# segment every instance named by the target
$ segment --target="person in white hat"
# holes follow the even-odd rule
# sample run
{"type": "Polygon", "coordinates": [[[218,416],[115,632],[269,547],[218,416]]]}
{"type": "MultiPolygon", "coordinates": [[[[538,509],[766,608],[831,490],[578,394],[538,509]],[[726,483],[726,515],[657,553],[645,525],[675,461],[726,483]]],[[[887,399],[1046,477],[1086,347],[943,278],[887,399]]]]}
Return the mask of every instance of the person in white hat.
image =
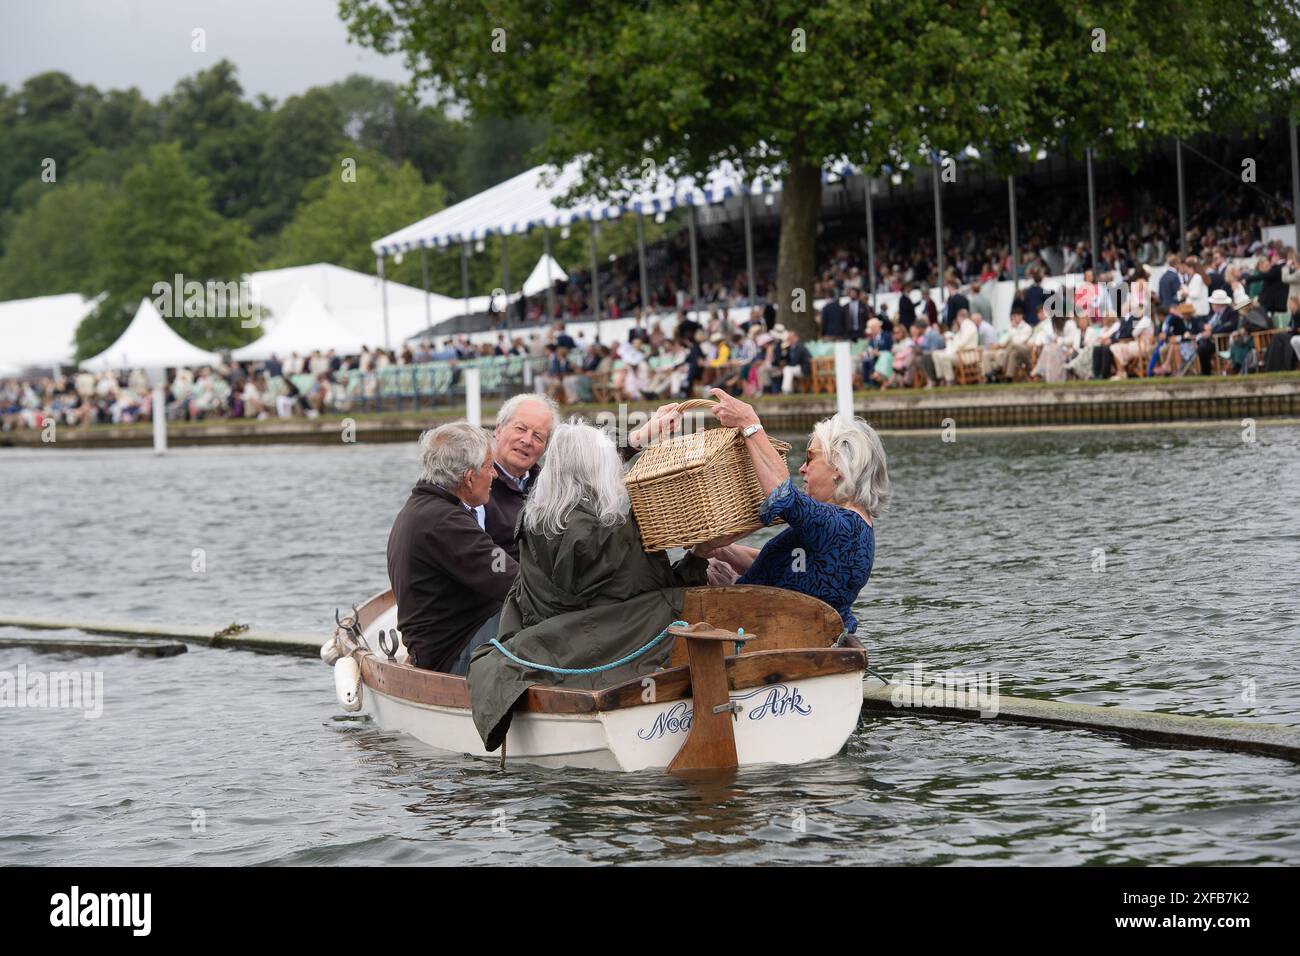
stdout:
{"type": "Polygon", "coordinates": [[[1235,331],[1238,324],[1238,314],[1232,307],[1233,299],[1225,289],[1216,289],[1209,297],[1210,315],[1201,319],[1196,343],[1202,375],[1212,374],[1212,361],[1216,351],[1214,336],[1235,331]]]}

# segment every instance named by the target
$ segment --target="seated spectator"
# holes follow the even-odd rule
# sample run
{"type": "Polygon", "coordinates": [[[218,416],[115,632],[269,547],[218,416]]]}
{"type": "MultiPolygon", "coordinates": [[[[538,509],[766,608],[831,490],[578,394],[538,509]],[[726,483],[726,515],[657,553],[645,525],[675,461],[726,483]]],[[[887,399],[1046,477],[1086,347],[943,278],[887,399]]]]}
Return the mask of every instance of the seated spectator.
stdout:
{"type": "Polygon", "coordinates": [[[1232,298],[1226,290],[1220,289],[1212,293],[1209,299],[1211,310],[1210,315],[1198,318],[1195,331],[1197,352],[1200,362],[1201,375],[1211,375],[1213,370],[1212,362],[1216,352],[1215,335],[1230,333],[1236,330],[1238,323],[1238,315],[1231,306],[1232,298]]]}
{"type": "Polygon", "coordinates": [[[246,378],[242,396],[244,416],[259,419],[264,419],[269,417],[266,401],[269,397],[264,377],[260,374],[246,378]]]}
{"type": "Polygon", "coordinates": [[[1039,355],[1031,374],[1031,379],[1056,384],[1066,381],[1068,364],[1077,354],[1083,340],[1083,336],[1089,324],[1086,317],[1077,317],[1071,321],[1062,316],[1048,318],[1046,309],[1040,302],[1038,319],[1029,343],[1039,348],[1039,355]]]}
{"type": "Polygon", "coordinates": [[[1127,365],[1140,356],[1142,343],[1151,339],[1153,334],[1151,320],[1141,314],[1143,310],[1140,300],[1135,300],[1129,304],[1132,310],[1126,320],[1122,321],[1110,346],[1110,350],[1114,371],[1112,379],[1124,379],[1128,377],[1127,365]]]}
{"type": "Polygon", "coordinates": [[[1080,380],[1089,380],[1093,378],[1093,357],[1105,329],[1105,322],[1101,314],[1078,314],[1077,319],[1082,330],[1081,344],[1078,352],[1072,360],[1067,363],[1067,370],[1080,380]]]}
{"type": "Polygon", "coordinates": [[[1001,377],[1013,382],[1018,371],[1029,366],[1031,353],[1029,341],[1034,329],[1024,321],[1023,305],[1013,304],[1010,315],[1010,324],[1007,330],[1000,334],[994,343],[984,346],[981,356],[981,364],[984,375],[989,378],[1001,377]]]}
{"type": "Polygon", "coordinates": [[[398,625],[412,665],[464,676],[471,651],[496,635],[501,606],[516,576],[518,566],[483,529],[482,507],[488,502],[494,474],[492,449],[485,431],[460,420],[424,433],[420,438],[421,475],[390,531],[387,548],[388,573],[398,607],[398,625]]]}
{"type": "Polygon", "coordinates": [[[916,366],[927,380],[927,384],[931,384],[939,377],[933,358],[934,353],[942,350],[947,346],[942,332],[923,315],[918,315],[914,322],[914,338],[921,363],[916,366]]]}
{"type": "Polygon", "coordinates": [[[867,321],[866,331],[867,335],[867,347],[863,354],[862,366],[864,382],[874,382],[883,388],[888,386],[894,376],[894,346],[892,333],[884,328],[880,319],[872,318],[867,321]]]}
{"type": "Polygon", "coordinates": [[[310,417],[316,417],[329,411],[332,395],[332,383],[328,372],[322,372],[315,375],[307,395],[308,413],[310,417]]]}
{"type": "Polygon", "coordinates": [[[1159,361],[1154,370],[1154,374],[1170,376],[1180,375],[1195,354],[1195,345],[1188,335],[1188,322],[1196,313],[1196,305],[1190,300],[1185,300],[1174,307],[1163,319],[1157,338],[1158,349],[1155,358],[1159,361]]]}
{"type": "MultiPolygon", "coordinates": [[[[950,385],[955,383],[955,366],[959,353],[966,349],[979,348],[979,330],[966,308],[959,308],[955,314],[954,322],[957,328],[943,349],[935,351],[930,354],[936,374],[935,378],[942,378],[945,383],[950,385]]],[[[926,387],[933,386],[933,379],[926,387]]]]}
{"type": "Polygon", "coordinates": [[[812,356],[796,332],[790,330],[785,332],[781,357],[782,367],[781,366],[782,378],[781,390],[783,394],[792,394],[794,390],[794,381],[806,378],[811,374],[812,356]]]}

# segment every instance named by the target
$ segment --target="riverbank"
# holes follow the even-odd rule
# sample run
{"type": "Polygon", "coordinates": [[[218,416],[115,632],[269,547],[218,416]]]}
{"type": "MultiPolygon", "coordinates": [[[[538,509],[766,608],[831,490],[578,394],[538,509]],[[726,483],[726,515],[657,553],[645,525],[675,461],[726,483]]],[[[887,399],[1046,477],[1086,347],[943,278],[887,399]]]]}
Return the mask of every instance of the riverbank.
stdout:
{"type": "MultiPolygon", "coordinates": [[[[1054,385],[1031,383],[855,392],[854,409],[881,431],[918,431],[956,426],[964,429],[1039,428],[1205,423],[1239,421],[1300,423],[1300,371],[1247,376],[1083,382],[1054,385]]],[[[168,441],[171,446],[204,445],[412,441],[424,428],[462,416],[462,405],[442,405],[435,408],[331,415],[313,419],[226,420],[169,423],[168,441]]],[[[151,446],[151,424],[145,423],[59,428],[52,443],[37,429],[0,434],[0,447],[122,448],[151,446]]],[[[764,396],[755,402],[764,421],[773,431],[804,431],[836,411],[835,395],[764,396]]],[[[617,406],[593,403],[565,406],[565,413],[592,418],[617,406]]],[[[500,402],[484,398],[483,421],[490,422],[500,402]]],[[[629,403],[628,411],[651,411],[659,402],[629,403]]]]}

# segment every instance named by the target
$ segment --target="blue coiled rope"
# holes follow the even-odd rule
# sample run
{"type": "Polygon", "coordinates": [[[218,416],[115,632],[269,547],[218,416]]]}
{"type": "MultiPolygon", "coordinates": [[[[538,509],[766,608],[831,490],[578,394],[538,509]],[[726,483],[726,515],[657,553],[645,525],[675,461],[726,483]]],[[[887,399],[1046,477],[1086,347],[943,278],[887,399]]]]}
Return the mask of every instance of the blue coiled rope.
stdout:
{"type": "Polygon", "coordinates": [[[616,668],[641,656],[661,642],[667,634],[669,628],[687,626],[686,621],[675,621],[657,636],[639,649],[613,662],[599,666],[587,668],[561,668],[528,661],[518,657],[508,650],[496,639],[490,640],[490,644],[515,663],[528,668],[563,675],[582,675],[599,673],[616,668]]]}

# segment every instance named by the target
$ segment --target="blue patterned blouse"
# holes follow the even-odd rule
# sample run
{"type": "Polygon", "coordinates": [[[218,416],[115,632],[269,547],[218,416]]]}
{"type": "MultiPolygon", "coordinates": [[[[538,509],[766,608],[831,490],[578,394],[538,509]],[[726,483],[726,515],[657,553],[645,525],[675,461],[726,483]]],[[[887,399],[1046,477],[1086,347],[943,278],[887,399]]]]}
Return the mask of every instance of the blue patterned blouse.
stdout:
{"type": "Polygon", "coordinates": [[[759,509],[759,516],[765,525],[780,516],[789,526],[765,544],[748,571],[737,579],[737,583],[774,586],[801,592],[820,599],[838,611],[848,632],[856,632],[858,622],[851,610],[852,604],[868,580],[874,561],[874,530],[858,514],[833,504],[819,502],[795,487],[789,478],[774,489],[759,509]]]}

